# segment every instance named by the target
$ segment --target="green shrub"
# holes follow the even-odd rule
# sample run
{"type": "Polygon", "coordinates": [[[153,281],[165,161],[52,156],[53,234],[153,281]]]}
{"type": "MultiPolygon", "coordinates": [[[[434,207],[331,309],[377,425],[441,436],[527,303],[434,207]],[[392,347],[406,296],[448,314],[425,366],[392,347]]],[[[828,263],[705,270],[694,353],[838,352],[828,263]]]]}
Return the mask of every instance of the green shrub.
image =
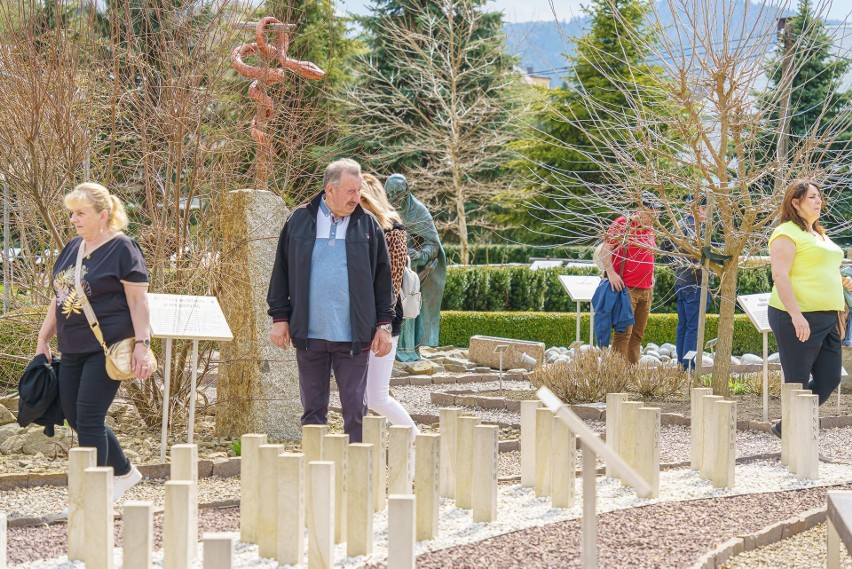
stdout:
{"type": "MultiPolygon", "coordinates": [[[[469,247],[469,265],[476,265],[519,263],[528,263],[530,258],[549,258],[579,260],[583,259],[591,260],[594,248],[590,246],[543,246],[512,244],[474,244],[469,247]]],[[[449,264],[460,263],[460,248],[458,244],[443,244],[449,264]]]]}
{"type": "MultiPolygon", "coordinates": [[[[440,343],[444,345],[467,346],[472,335],[485,335],[542,342],[547,346],[567,346],[576,339],[576,315],[572,313],[522,312],[477,312],[441,311],[440,343]]],[[[762,351],[762,337],[745,315],[739,314],[735,316],[733,343],[733,354],[740,354],[749,352],[760,355],[762,351]]],[[[650,314],[643,343],[653,342],[659,344],[666,342],[674,343],[676,338],[677,314],[650,314]]],[[[707,318],[705,338],[709,340],[717,336],[718,316],[710,314],[707,318]]],[[[589,314],[581,314],[581,338],[588,343],[589,336],[589,314]]],[[[769,352],[777,351],[774,335],[769,334],[769,352]]]]}

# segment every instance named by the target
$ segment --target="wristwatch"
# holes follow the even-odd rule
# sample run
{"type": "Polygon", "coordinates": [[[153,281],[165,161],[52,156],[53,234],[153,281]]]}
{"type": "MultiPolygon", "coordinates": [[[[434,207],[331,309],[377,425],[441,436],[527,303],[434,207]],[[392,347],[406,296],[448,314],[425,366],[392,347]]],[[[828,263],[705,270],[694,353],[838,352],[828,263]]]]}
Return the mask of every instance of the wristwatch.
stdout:
{"type": "Polygon", "coordinates": [[[137,339],[135,340],[135,344],[143,344],[147,347],[150,347],[150,341],[149,337],[144,339],[137,339]]]}
{"type": "Polygon", "coordinates": [[[380,324],[378,325],[377,326],[377,330],[383,330],[389,333],[390,335],[392,332],[392,325],[390,324],[380,324]]]}

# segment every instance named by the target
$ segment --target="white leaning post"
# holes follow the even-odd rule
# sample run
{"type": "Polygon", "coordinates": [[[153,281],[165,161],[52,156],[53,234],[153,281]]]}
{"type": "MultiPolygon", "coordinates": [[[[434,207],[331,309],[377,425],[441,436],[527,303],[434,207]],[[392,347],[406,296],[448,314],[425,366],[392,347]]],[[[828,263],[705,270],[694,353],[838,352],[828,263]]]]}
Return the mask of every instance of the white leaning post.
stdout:
{"type": "Polygon", "coordinates": [[[429,434],[417,435],[415,446],[415,469],[414,492],[416,500],[416,541],[437,539],[439,533],[438,518],[440,501],[439,488],[439,466],[443,439],[443,435],[429,434]]]}
{"type": "Polygon", "coordinates": [[[84,473],[86,469],[95,467],[97,463],[96,457],[97,453],[96,449],[91,447],[77,447],[69,450],[68,463],[68,505],[69,509],[67,527],[67,553],[69,561],[84,561],[85,543],[85,511],[84,488],[84,473]]]}
{"type": "Polygon", "coordinates": [[[232,569],[234,553],[234,542],[238,539],[238,534],[234,533],[205,533],[202,538],[203,546],[203,569],[232,569]]]}
{"type": "Polygon", "coordinates": [[[536,422],[536,410],[540,405],[540,401],[535,400],[531,401],[521,401],[520,405],[521,421],[521,487],[534,487],[535,483],[535,468],[536,434],[535,428],[536,422]]]}
{"type": "Polygon", "coordinates": [[[334,507],[335,519],[335,544],[346,542],[347,520],[346,510],[347,504],[346,494],[347,490],[347,461],[349,438],[348,434],[330,434],[323,437],[323,461],[332,461],[335,465],[335,490],[334,495],[335,503],[334,507]]]}
{"type": "Polygon", "coordinates": [[[802,450],[798,445],[798,438],[801,427],[799,423],[800,417],[794,406],[797,395],[810,395],[812,391],[805,389],[794,389],[789,391],[789,416],[787,422],[782,424],[782,437],[785,430],[789,433],[788,450],[788,462],[787,466],[789,471],[794,474],[798,473],[799,461],[798,457],[802,450]]]}
{"type": "Polygon", "coordinates": [[[551,490],[551,469],[550,465],[551,457],[550,452],[552,433],[553,413],[545,407],[536,409],[536,457],[535,480],[534,492],[536,497],[543,497],[550,496],[551,490]]]}
{"type": "Polygon", "coordinates": [[[151,502],[134,501],[125,503],[122,510],[122,520],[123,524],[122,537],[123,564],[121,569],[152,569],[152,556],[154,543],[153,538],[153,517],[154,507],[151,502]]]}
{"type": "Polygon", "coordinates": [[[316,461],[308,463],[308,476],[312,490],[311,495],[311,501],[307,506],[308,544],[308,569],[329,569],[334,566],[334,496],[335,488],[334,473],[335,465],[331,462],[316,461]]]}
{"type": "Polygon", "coordinates": [[[818,455],[819,427],[818,395],[796,395],[793,400],[793,410],[796,415],[797,440],[793,443],[796,447],[797,468],[796,475],[798,479],[819,480],[819,459],[818,455]]]}
{"type": "Polygon", "coordinates": [[[372,444],[358,443],[349,444],[347,461],[348,469],[348,485],[346,491],[347,511],[347,555],[351,557],[371,555],[373,548],[373,511],[372,488],[373,467],[372,454],[374,450],[372,444]]]}
{"type": "Polygon", "coordinates": [[[712,388],[692,388],[690,392],[690,431],[691,445],[690,466],[691,470],[700,471],[703,454],[704,437],[703,424],[703,409],[702,398],[707,395],[712,395],[712,388]]]}
{"type": "Polygon", "coordinates": [[[439,410],[440,432],[440,496],[452,499],[454,498],[455,478],[456,444],[457,421],[462,411],[462,408],[442,408],[439,410]]]}
{"type": "Polygon", "coordinates": [[[498,436],[500,428],[495,425],[479,425],[474,428],[474,453],[473,476],[472,505],[472,519],[474,523],[496,521],[498,512],[497,485],[498,436]]]}
{"type": "Polygon", "coordinates": [[[840,569],[840,562],[841,556],[844,550],[847,557],[852,551],[852,509],[852,492],[835,490],[826,492],[826,524],[827,528],[826,539],[827,550],[826,569],[840,569]]]}
{"type": "Polygon", "coordinates": [[[196,540],[190,539],[192,482],[183,481],[167,481],[165,485],[165,499],[163,537],[163,569],[189,569],[192,565],[194,555],[191,549],[196,540]]]}
{"type": "Polygon", "coordinates": [[[259,457],[259,447],[267,442],[267,434],[244,434],[241,438],[240,516],[240,541],[247,543],[257,543],[257,514],[260,500],[258,483],[259,457]]]}
{"type": "Polygon", "coordinates": [[[388,499],[388,554],[387,563],[388,569],[415,569],[416,517],[416,510],[415,497],[410,495],[403,495],[389,494],[388,499]]]}
{"type": "Polygon", "coordinates": [[[364,416],[363,421],[363,442],[373,445],[372,459],[373,463],[373,487],[372,491],[374,512],[384,511],[386,499],[387,471],[386,467],[387,461],[387,419],[383,416],[364,416]]]}
{"type": "MultiPolygon", "coordinates": [[[[302,452],[305,456],[306,465],[316,461],[323,461],[322,455],[323,439],[328,432],[328,425],[304,425],[302,428],[302,452]]],[[[311,477],[306,474],[305,499],[306,506],[311,503],[311,477]]]]}
{"type": "Polygon", "coordinates": [[[481,423],[480,417],[464,416],[459,418],[457,425],[457,432],[456,449],[457,453],[456,464],[455,500],[457,507],[463,509],[471,509],[472,505],[473,454],[474,450],[474,428],[481,423]]]}
{"type": "Polygon", "coordinates": [[[715,402],[723,400],[723,396],[705,395],[702,399],[702,422],[704,431],[702,453],[702,464],[699,473],[700,478],[707,480],[712,480],[715,463],[717,443],[717,420],[715,402]]]}
{"type": "Polygon", "coordinates": [[[782,424],[781,451],[781,464],[785,466],[789,466],[790,441],[793,433],[792,429],[785,429],[783,425],[790,425],[789,419],[790,417],[790,404],[791,392],[795,390],[803,390],[802,383],[783,383],[781,386],[781,420],[782,424]]]}
{"type": "Polygon", "coordinates": [[[660,408],[643,407],[637,410],[637,439],[636,470],[652,487],[651,498],[659,498],[660,450],[660,443],[661,412],[660,408]]]}
{"type": "Polygon", "coordinates": [[[191,515],[190,524],[190,546],[193,559],[197,556],[198,524],[198,447],[194,444],[178,444],[171,447],[170,481],[189,481],[193,484],[190,500],[191,515]]]}
{"type": "Polygon", "coordinates": [[[389,426],[388,431],[388,494],[412,494],[412,484],[410,478],[410,462],[413,458],[411,451],[411,442],[413,431],[412,427],[402,426],[389,426]]]}
{"type": "Polygon", "coordinates": [[[552,508],[573,508],[575,497],[576,455],[576,437],[562,421],[554,416],[552,428],[551,459],[551,488],[552,508]]]}
{"type": "MultiPolygon", "coordinates": [[[[622,458],[635,470],[637,466],[637,448],[638,440],[637,436],[638,410],[645,405],[641,402],[626,401],[621,404],[621,416],[619,440],[619,452],[622,458]]],[[[624,479],[621,484],[628,484],[624,479]]]]}
{"type": "Polygon", "coordinates": [[[284,445],[266,444],[260,446],[258,454],[259,461],[258,476],[259,495],[263,496],[259,501],[257,515],[257,535],[258,555],[263,558],[277,559],[278,551],[278,457],[284,449],[284,445]]]}
{"type": "Polygon", "coordinates": [[[114,563],[113,490],[113,467],[92,467],[85,470],[83,486],[85,497],[85,527],[84,562],[87,569],[112,569],[114,563]]]}
{"type": "Polygon", "coordinates": [[[301,565],[304,559],[305,505],[305,455],[301,453],[280,453],[277,459],[278,463],[278,547],[277,558],[279,565],[301,565]]]}
{"type": "Polygon", "coordinates": [[[736,402],[723,400],[714,403],[717,420],[716,429],[716,454],[711,482],[715,488],[735,488],[736,435],[736,402]]]}
{"type": "Polygon", "coordinates": [[[0,569],[7,569],[8,558],[7,557],[7,515],[5,511],[0,511],[0,569]]]}
{"type": "MultiPolygon", "coordinates": [[[[622,417],[621,405],[628,400],[628,393],[606,393],[606,409],[605,424],[606,442],[608,446],[617,452],[620,452],[621,427],[622,417]]],[[[612,465],[607,464],[606,469],[606,477],[613,477],[612,465]]]]}

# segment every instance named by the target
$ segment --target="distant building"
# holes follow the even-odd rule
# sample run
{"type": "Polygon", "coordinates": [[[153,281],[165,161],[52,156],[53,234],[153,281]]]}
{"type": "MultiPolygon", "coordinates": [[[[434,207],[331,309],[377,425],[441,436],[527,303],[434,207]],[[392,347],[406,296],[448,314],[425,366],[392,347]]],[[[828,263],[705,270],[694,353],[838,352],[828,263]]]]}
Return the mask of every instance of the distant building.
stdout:
{"type": "Polygon", "coordinates": [[[548,75],[538,74],[534,73],[532,67],[527,67],[526,71],[518,65],[514,68],[520,76],[523,82],[528,85],[542,87],[546,88],[550,87],[550,78],[548,75]]]}

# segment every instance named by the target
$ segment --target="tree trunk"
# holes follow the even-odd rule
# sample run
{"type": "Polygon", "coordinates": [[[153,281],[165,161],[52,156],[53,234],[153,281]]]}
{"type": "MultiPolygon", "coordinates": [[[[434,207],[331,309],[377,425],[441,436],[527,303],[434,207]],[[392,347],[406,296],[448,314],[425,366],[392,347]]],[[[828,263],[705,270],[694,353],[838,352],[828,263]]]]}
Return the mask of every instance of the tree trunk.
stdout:
{"type": "Polygon", "coordinates": [[[460,249],[460,263],[465,266],[469,264],[469,249],[465,207],[465,194],[461,175],[457,163],[453,168],[453,181],[455,188],[455,200],[457,221],[460,249]]]}
{"type": "Polygon", "coordinates": [[[725,397],[730,397],[729,383],[734,325],[734,318],[736,299],[738,272],[738,265],[736,259],[726,262],[726,267],[721,276],[720,291],[721,298],[717,332],[717,338],[712,382],[713,394],[725,397]]]}

